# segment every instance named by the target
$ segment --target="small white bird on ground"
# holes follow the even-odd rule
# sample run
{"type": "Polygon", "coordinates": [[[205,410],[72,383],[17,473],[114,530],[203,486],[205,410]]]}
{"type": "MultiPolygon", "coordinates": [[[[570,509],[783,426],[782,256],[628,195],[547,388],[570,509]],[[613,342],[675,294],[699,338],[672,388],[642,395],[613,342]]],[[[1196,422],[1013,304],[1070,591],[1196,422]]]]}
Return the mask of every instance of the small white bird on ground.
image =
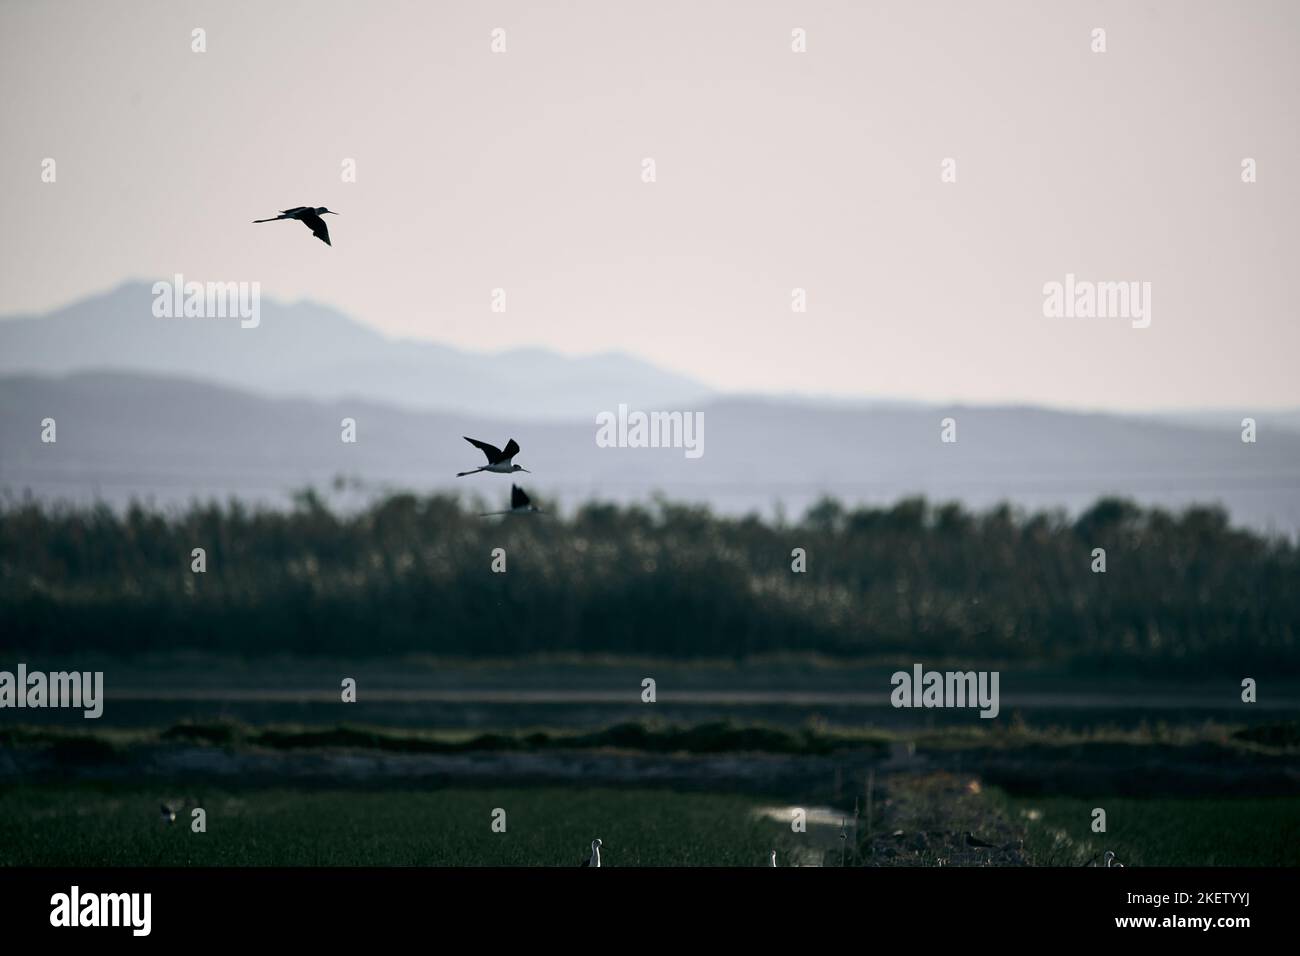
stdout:
{"type": "Polygon", "coordinates": [[[601,867],[601,862],[600,849],[603,844],[600,839],[594,839],[591,844],[591,856],[581,863],[581,867],[601,867]]]}
{"type": "Polygon", "coordinates": [[[1104,855],[1104,865],[1107,867],[1116,867],[1123,868],[1124,864],[1120,863],[1117,859],[1116,854],[1112,851],[1107,850],[1104,855]]]}
{"type": "Polygon", "coordinates": [[[457,478],[483,471],[502,474],[508,474],[519,471],[529,471],[520,465],[512,464],[512,458],[520,452],[520,447],[514,439],[509,440],[505,448],[501,449],[481,441],[463,436],[471,444],[483,451],[488,460],[488,464],[472,470],[458,473],[457,478]]]}
{"type": "Polygon", "coordinates": [[[777,854],[774,848],[770,853],[770,867],[777,867],[777,854]]]}

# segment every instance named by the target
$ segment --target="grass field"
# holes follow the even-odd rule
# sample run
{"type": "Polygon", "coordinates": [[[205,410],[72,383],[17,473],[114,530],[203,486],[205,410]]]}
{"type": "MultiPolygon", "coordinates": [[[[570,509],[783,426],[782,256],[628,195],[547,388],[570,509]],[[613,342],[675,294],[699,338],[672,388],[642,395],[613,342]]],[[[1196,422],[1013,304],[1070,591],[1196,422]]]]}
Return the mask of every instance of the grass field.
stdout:
{"type": "Polygon", "coordinates": [[[575,730],[534,727],[475,732],[459,729],[249,724],[219,720],[154,727],[12,726],[0,729],[0,866],[412,865],[574,866],[596,836],[605,841],[605,866],[763,866],[774,847],[786,865],[949,866],[1081,866],[1112,849],[1126,865],[1300,866],[1300,800],[1295,786],[1300,730],[1294,721],[1240,725],[1205,723],[1078,730],[1024,725],[897,729],[835,727],[814,721],[799,728],[720,721],[681,725],[655,721],[575,730]],[[791,831],[791,809],[808,809],[807,833],[791,831]],[[189,810],[206,810],[207,833],[191,832],[189,810]],[[1107,811],[1107,833],[1090,830],[1095,806],[1107,811]],[[161,800],[180,809],[175,825],[160,820],[161,800]],[[504,834],[490,827],[497,807],[507,812],[504,834]],[[991,846],[972,848],[967,831],[991,846]]]}
{"type": "Polygon", "coordinates": [[[1027,821],[1026,851],[1039,865],[1081,865],[1107,849],[1113,850],[1127,866],[1300,866],[1300,799],[1290,797],[1221,799],[1207,798],[1162,798],[1137,800],[1108,797],[1085,799],[1056,797],[1041,799],[1010,799],[1010,808],[1027,821]],[[1107,833],[1091,833],[1092,809],[1099,807],[1107,812],[1107,833]]]}
{"type": "MultiPolygon", "coordinates": [[[[174,825],[161,823],[157,788],[102,783],[11,787],[0,791],[0,866],[353,866],[575,866],[594,836],[603,839],[605,866],[765,866],[769,850],[776,847],[782,861],[821,859],[825,848],[838,847],[833,828],[810,826],[808,833],[794,834],[787,823],[755,813],[772,802],[744,796],[617,788],[395,789],[391,790],[231,788],[165,797],[182,808],[174,825]],[[207,833],[191,832],[189,811],[198,804],[207,811],[207,833]],[[491,832],[492,811],[506,809],[506,833],[491,832]]],[[[1098,799],[1008,797],[997,790],[928,802],[923,811],[899,792],[879,817],[875,850],[848,860],[863,865],[1003,865],[1080,866],[1110,848],[1128,865],[1300,866],[1300,801],[1294,798],[1098,799]],[[967,829],[1016,846],[1015,852],[987,857],[961,848],[959,835],[967,829]],[[1108,810],[1108,833],[1093,834],[1089,826],[1095,805],[1108,810]],[[926,850],[910,850],[919,838],[926,850]]],[[[837,849],[825,861],[835,865],[837,849]]]]}
{"type": "Polygon", "coordinates": [[[0,790],[0,866],[140,866],[249,865],[577,866],[593,838],[603,839],[605,866],[760,866],[783,835],[781,825],[754,817],[758,801],[734,796],[617,789],[472,789],[359,791],[351,790],[208,790],[195,797],[173,796],[187,801],[173,826],[161,823],[158,790],[130,785],[24,786],[0,790]],[[191,833],[190,810],[197,803],[207,811],[207,833],[191,833]],[[506,809],[506,833],[491,832],[493,809],[506,809]]]}

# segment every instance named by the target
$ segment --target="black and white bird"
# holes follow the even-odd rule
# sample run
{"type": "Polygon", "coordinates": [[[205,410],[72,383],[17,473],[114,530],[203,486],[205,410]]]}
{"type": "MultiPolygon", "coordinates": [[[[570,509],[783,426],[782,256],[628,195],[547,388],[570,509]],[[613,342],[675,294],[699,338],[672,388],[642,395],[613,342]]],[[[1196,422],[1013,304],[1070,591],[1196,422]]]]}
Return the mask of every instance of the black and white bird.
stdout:
{"type": "Polygon", "coordinates": [[[276,217],[260,220],[255,220],[254,224],[280,220],[293,219],[300,221],[310,228],[313,234],[319,239],[332,247],[327,226],[321,217],[325,214],[339,214],[325,207],[295,207],[283,211],[276,217]]]}
{"type": "Polygon", "coordinates": [[[171,824],[175,822],[176,818],[176,810],[164,802],[160,807],[161,819],[164,824],[171,824]]]}
{"type": "Polygon", "coordinates": [[[472,470],[458,473],[457,478],[483,471],[502,474],[508,474],[520,471],[528,472],[528,470],[519,465],[512,463],[512,459],[519,453],[520,448],[514,439],[510,439],[503,450],[478,440],[463,436],[471,444],[483,451],[488,460],[488,464],[472,470]]]}
{"type": "Polygon", "coordinates": [[[773,850],[770,851],[770,867],[777,867],[777,854],[774,848],[773,850]]]}
{"type": "Polygon", "coordinates": [[[1124,864],[1120,863],[1113,851],[1108,850],[1103,853],[1094,854],[1086,863],[1080,865],[1084,867],[1116,867],[1123,868],[1124,864]]]}
{"type": "Polygon", "coordinates": [[[511,505],[510,510],[485,513],[481,513],[481,517],[504,515],[539,514],[547,513],[533,505],[528,495],[516,485],[512,485],[511,505]]]}
{"type": "Polygon", "coordinates": [[[600,849],[603,844],[600,839],[594,839],[591,844],[591,854],[587,859],[583,860],[580,866],[585,867],[601,867],[601,862],[600,849]]]}

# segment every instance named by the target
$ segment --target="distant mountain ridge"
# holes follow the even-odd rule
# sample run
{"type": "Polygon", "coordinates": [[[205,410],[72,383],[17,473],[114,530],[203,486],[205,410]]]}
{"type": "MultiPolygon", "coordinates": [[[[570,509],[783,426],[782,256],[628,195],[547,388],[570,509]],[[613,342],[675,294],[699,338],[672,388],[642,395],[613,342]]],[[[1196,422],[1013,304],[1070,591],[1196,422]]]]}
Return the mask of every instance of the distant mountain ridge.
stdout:
{"type": "Polygon", "coordinates": [[[587,418],[622,401],[645,407],[680,407],[706,398],[711,390],[697,382],[620,353],[571,358],[539,348],[513,349],[491,354],[467,352],[434,343],[389,338],[330,307],[308,302],[288,305],[263,297],[258,327],[242,329],[238,318],[157,318],[153,313],[152,283],[132,282],[42,315],[0,318],[0,374],[62,374],[92,370],[115,370],[191,378],[280,397],[297,396],[331,400],[352,396],[401,407],[424,410],[461,410],[516,419],[587,418]]]}
{"type": "Polygon", "coordinates": [[[526,422],[487,415],[404,409],[361,398],[322,400],[267,396],[185,379],[115,371],[54,376],[0,376],[0,492],[121,505],[133,499],[176,505],[197,497],[284,506],[291,491],[310,485],[334,495],[335,504],[345,508],[383,490],[446,491],[477,495],[496,506],[508,498],[512,478],[492,475],[454,476],[484,460],[461,436],[470,435],[499,445],[514,437],[523,448],[516,460],[533,472],[516,478],[538,502],[569,507],[590,499],[643,503],[657,493],[731,514],[779,509],[796,516],[824,494],[854,504],[884,504],[917,494],[980,509],[1005,501],[1027,509],[1082,510],[1103,495],[1120,495],[1173,510],[1193,504],[1222,503],[1237,523],[1291,535],[1300,530],[1300,436],[1260,418],[1260,442],[1244,444],[1236,427],[1203,428],[1141,418],[1018,407],[909,407],[834,408],[762,399],[719,398],[703,404],[703,456],[690,460],[680,448],[599,448],[593,418],[526,422]],[[41,443],[41,420],[57,419],[57,443],[41,443]],[[940,442],[940,421],[955,418],[958,442],[940,442]],[[342,419],[356,420],[357,443],[341,442],[342,419]],[[328,492],[340,475],[348,480],[342,492],[328,492]]]}

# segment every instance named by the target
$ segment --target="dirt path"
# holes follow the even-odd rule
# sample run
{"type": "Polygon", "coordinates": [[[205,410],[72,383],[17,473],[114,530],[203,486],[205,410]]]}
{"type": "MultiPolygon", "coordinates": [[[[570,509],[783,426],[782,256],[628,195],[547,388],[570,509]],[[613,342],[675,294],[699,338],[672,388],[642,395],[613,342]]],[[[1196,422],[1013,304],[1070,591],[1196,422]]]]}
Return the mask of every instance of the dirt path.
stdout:
{"type": "Polygon", "coordinates": [[[863,866],[1028,866],[1023,847],[1025,828],[1022,822],[1012,820],[983,796],[983,785],[975,775],[941,772],[888,777],[883,785],[884,798],[876,821],[859,845],[859,860],[863,866]]]}
{"type": "Polygon", "coordinates": [[[782,866],[1028,866],[1023,848],[1024,826],[1007,818],[984,798],[982,785],[976,777],[943,772],[899,773],[885,776],[878,786],[873,782],[870,815],[864,799],[859,799],[854,812],[828,807],[767,806],[754,811],[757,816],[789,826],[799,810],[804,813],[805,831],[791,833],[782,840],[782,866]]]}

